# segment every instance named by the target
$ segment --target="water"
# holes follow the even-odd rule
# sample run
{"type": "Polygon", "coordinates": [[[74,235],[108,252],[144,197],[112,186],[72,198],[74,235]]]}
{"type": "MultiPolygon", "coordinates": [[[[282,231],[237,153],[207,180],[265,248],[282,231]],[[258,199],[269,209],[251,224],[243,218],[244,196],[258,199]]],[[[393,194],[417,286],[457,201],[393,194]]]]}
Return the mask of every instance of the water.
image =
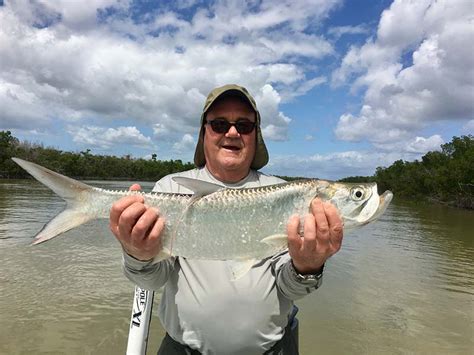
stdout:
{"type": "MultiPolygon", "coordinates": [[[[342,250],[328,262],[322,289],[297,302],[299,309],[301,355],[325,354],[472,354],[474,350],[474,265],[474,212],[429,205],[417,205],[395,200],[379,221],[345,237],[342,250]]],[[[106,221],[91,222],[47,243],[29,248],[32,237],[50,218],[63,209],[64,203],[45,187],[32,180],[0,180],[0,319],[2,326],[0,334],[0,354],[119,354],[125,352],[133,293],[133,286],[121,273],[120,247],[108,230],[106,221]]],[[[164,332],[155,315],[152,325],[148,354],[155,354],[164,332]]],[[[93,185],[111,188],[130,186],[128,182],[88,182],[93,185]]],[[[144,190],[151,190],[152,184],[143,183],[144,190]]]]}

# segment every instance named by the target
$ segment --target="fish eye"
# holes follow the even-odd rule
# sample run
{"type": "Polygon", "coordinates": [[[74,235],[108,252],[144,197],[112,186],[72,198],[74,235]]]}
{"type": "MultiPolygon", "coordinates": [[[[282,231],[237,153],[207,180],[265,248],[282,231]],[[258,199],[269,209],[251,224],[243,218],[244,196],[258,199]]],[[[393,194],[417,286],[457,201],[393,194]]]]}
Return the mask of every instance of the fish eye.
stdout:
{"type": "Polygon", "coordinates": [[[351,198],[356,201],[361,201],[364,195],[364,190],[360,187],[353,187],[351,190],[350,195],[351,193],[351,198]]]}

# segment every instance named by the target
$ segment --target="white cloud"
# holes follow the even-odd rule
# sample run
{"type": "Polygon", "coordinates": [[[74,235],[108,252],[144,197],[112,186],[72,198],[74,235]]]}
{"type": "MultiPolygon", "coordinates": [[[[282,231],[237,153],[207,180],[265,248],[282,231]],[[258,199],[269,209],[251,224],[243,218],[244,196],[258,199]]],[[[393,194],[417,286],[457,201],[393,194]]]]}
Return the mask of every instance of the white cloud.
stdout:
{"type": "Polygon", "coordinates": [[[198,0],[176,0],[175,2],[175,6],[180,9],[184,9],[189,8],[195,5],[200,1],[198,0]]]}
{"type": "MultiPolygon", "coordinates": [[[[342,5],[342,0],[220,1],[181,0],[177,2],[154,2],[156,7],[145,13],[137,12],[133,0],[91,0],[86,4],[64,0],[44,0],[33,2],[8,1],[0,10],[0,129],[33,130],[49,135],[53,126],[56,130],[66,128],[77,143],[111,150],[122,144],[133,145],[150,150],[154,148],[151,138],[137,129],[149,132],[160,147],[160,154],[186,155],[193,150],[203,102],[209,90],[216,86],[232,82],[246,86],[255,97],[262,115],[262,130],[266,140],[285,141],[289,139],[289,128],[300,112],[291,105],[292,114],[284,114],[282,108],[299,96],[307,95],[311,90],[328,81],[325,65],[339,57],[334,44],[340,36],[369,34],[368,24],[331,27],[325,35],[319,33],[332,11],[342,5]]],[[[343,58],[340,67],[332,73],[331,82],[335,86],[348,84],[352,91],[364,94],[360,110],[343,112],[335,132],[337,138],[350,141],[370,141],[379,152],[350,152],[306,157],[272,157],[272,170],[287,166],[292,175],[332,176],[371,175],[375,166],[392,164],[393,160],[418,158],[424,151],[437,149],[443,141],[440,134],[425,138],[419,130],[436,121],[463,120],[463,132],[472,133],[474,129],[472,100],[474,69],[472,48],[469,44],[473,33],[471,13],[468,2],[436,1],[396,1],[382,14],[376,35],[361,46],[352,46],[343,58]]],[[[342,96],[335,92],[333,102],[342,96]]],[[[320,108],[326,102],[315,101],[320,108]]],[[[308,134],[306,140],[315,139],[308,134]]]]}
{"type": "MultiPolygon", "coordinates": [[[[346,151],[326,154],[318,154],[311,156],[281,155],[273,156],[266,170],[273,174],[282,175],[288,175],[289,171],[291,176],[311,177],[325,179],[330,179],[334,180],[350,176],[370,176],[375,173],[375,169],[379,166],[388,166],[401,157],[398,153],[387,152],[383,153],[379,152],[361,151],[346,151]]],[[[411,159],[412,156],[405,155],[411,159]]]]}
{"type": "Polygon", "coordinates": [[[352,35],[365,34],[369,33],[369,28],[365,25],[358,25],[356,26],[339,26],[333,27],[328,30],[328,34],[336,38],[337,39],[344,35],[352,35]]]}
{"type": "Polygon", "coordinates": [[[266,126],[266,127],[262,129],[262,133],[265,140],[283,141],[287,141],[288,137],[284,128],[276,126],[272,124],[266,126]]]}
{"type": "Polygon", "coordinates": [[[193,136],[189,134],[186,134],[182,136],[181,141],[177,142],[173,145],[173,149],[178,152],[187,152],[194,151],[196,144],[195,140],[193,136]]]}
{"type": "Polygon", "coordinates": [[[320,76],[307,80],[303,83],[297,86],[290,86],[282,90],[281,91],[282,102],[286,102],[290,101],[294,98],[299,96],[303,96],[315,87],[323,84],[327,82],[327,78],[323,76],[320,76]]]}
{"type": "Polygon", "coordinates": [[[283,35],[276,36],[274,39],[262,38],[260,40],[264,45],[280,58],[287,56],[296,55],[301,56],[301,55],[309,57],[319,58],[333,53],[333,48],[328,42],[321,38],[313,35],[300,34],[290,39],[283,35]]]}
{"type": "Polygon", "coordinates": [[[109,126],[112,120],[126,126],[130,119],[145,127],[149,127],[159,136],[194,133],[199,125],[200,112],[206,95],[213,87],[231,82],[240,83],[262,99],[261,108],[268,139],[284,140],[287,136],[290,119],[281,112],[279,106],[283,99],[304,94],[315,86],[325,82],[326,78],[319,76],[307,77],[303,64],[308,64],[334,54],[334,47],[322,36],[307,33],[306,28],[325,18],[331,10],[340,5],[341,0],[319,0],[248,3],[236,1],[215,2],[210,5],[184,0],[174,8],[169,4],[148,13],[140,20],[130,18],[131,0],[96,0],[83,4],[78,2],[45,0],[41,2],[27,3],[11,1],[0,8],[0,51],[2,55],[2,65],[0,71],[0,104],[5,114],[0,128],[27,128],[33,125],[47,128],[53,118],[57,124],[81,121],[85,125],[109,126]],[[193,17],[182,16],[177,9],[196,6],[193,17]]]}
{"type": "MultiPolygon", "coordinates": [[[[444,139],[440,135],[436,134],[431,136],[427,138],[418,136],[404,139],[406,140],[393,141],[389,140],[374,143],[375,148],[376,148],[381,152],[390,152],[400,154],[398,155],[403,156],[411,155],[406,160],[412,160],[420,158],[423,155],[430,151],[437,151],[441,149],[440,146],[445,143],[444,139]]],[[[396,134],[397,132],[393,133],[396,134]]]]}
{"type": "Polygon", "coordinates": [[[171,136],[172,132],[165,124],[161,123],[157,123],[152,126],[153,130],[154,136],[158,138],[166,138],[171,136]]]}
{"type": "Polygon", "coordinates": [[[74,142],[84,145],[102,148],[103,149],[109,149],[119,145],[129,145],[137,147],[146,147],[150,148],[154,147],[151,138],[145,136],[135,127],[125,127],[109,128],[93,126],[87,126],[81,127],[69,126],[68,131],[73,137],[74,142]]]}
{"type": "Polygon", "coordinates": [[[248,32],[273,30],[276,26],[287,26],[294,33],[302,32],[302,30],[308,26],[309,22],[323,19],[330,11],[339,6],[343,2],[340,0],[310,0],[302,1],[284,0],[276,2],[272,0],[264,0],[260,3],[255,2],[229,1],[218,1],[214,7],[214,12],[219,18],[219,29],[225,33],[239,31],[239,30],[248,32]]]}
{"type": "Polygon", "coordinates": [[[414,141],[410,142],[407,147],[407,152],[419,154],[424,154],[430,151],[435,151],[440,150],[440,146],[445,143],[440,135],[434,135],[428,138],[420,137],[416,137],[414,141]]]}
{"type": "Polygon", "coordinates": [[[288,139],[288,126],[292,120],[283,114],[284,113],[278,111],[278,106],[281,101],[281,98],[277,91],[270,85],[265,85],[255,97],[258,104],[258,109],[262,117],[262,133],[265,139],[268,139],[278,141],[284,141],[288,139]]]}
{"type": "Polygon", "coordinates": [[[25,124],[18,118],[22,117],[24,121],[31,122],[35,121],[35,126],[39,128],[49,126],[51,117],[46,107],[42,106],[40,101],[37,96],[33,93],[24,89],[21,85],[4,81],[0,79],[0,102],[2,123],[0,125],[6,128],[27,128],[25,124]]]}
{"type": "MultiPolygon", "coordinates": [[[[340,67],[333,73],[332,80],[334,85],[351,82],[353,90],[365,89],[364,101],[359,114],[346,113],[341,116],[335,132],[338,138],[351,141],[368,140],[377,144],[404,141],[409,149],[416,149],[409,142],[415,138],[417,131],[435,121],[450,120],[465,120],[472,119],[474,83],[474,52],[470,43],[474,35],[474,28],[472,24],[472,4],[468,1],[414,1],[395,0],[388,10],[383,11],[376,36],[361,47],[352,47],[344,58],[340,67]],[[402,58],[412,52],[412,62],[405,63],[402,58]]],[[[430,138],[429,142],[438,143],[439,139],[430,138]]]]}
{"type": "Polygon", "coordinates": [[[265,171],[272,174],[317,178],[335,180],[351,176],[371,176],[375,174],[377,167],[387,167],[393,164],[395,161],[400,159],[408,161],[419,159],[429,151],[440,150],[440,145],[444,143],[440,136],[435,135],[428,138],[418,137],[411,141],[407,146],[405,143],[396,145],[395,143],[390,146],[386,146],[384,150],[348,151],[338,152],[323,154],[316,154],[311,156],[289,155],[273,155],[265,171]]]}
{"type": "MultiPolygon", "coordinates": [[[[313,177],[336,180],[342,178],[350,176],[372,176],[375,172],[377,167],[388,167],[395,161],[400,159],[410,161],[418,160],[429,151],[437,151],[441,150],[441,145],[445,143],[440,135],[434,135],[427,138],[423,137],[416,137],[407,141],[375,144],[376,150],[366,151],[347,151],[323,154],[317,154],[310,156],[282,155],[273,156],[267,168],[270,173],[280,175],[285,175],[307,177],[313,177]]],[[[304,138],[309,138],[313,139],[312,135],[304,138]]]]}
{"type": "Polygon", "coordinates": [[[89,30],[97,24],[97,10],[113,6],[119,8],[126,8],[129,4],[129,0],[91,0],[87,1],[87,7],[81,1],[59,0],[46,0],[23,3],[20,1],[11,0],[5,5],[11,8],[15,15],[24,22],[33,25],[40,27],[46,27],[53,23],[60,22],[69,28],[77,30],[89,30]]]}
{"type": "Polygon", "coordinates": [[[462,129],[464,133],[465,134],[469,134],[474,135],[474,119],[472,119],[465,124],[462,129]]]}

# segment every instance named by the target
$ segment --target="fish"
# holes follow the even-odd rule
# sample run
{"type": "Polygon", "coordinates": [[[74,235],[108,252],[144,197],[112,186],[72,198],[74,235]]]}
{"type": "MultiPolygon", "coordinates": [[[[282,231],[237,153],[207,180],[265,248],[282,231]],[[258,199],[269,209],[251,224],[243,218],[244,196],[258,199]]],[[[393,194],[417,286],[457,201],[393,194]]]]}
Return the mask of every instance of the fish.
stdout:
{"type": "Polygon", "coordinates": [[[337,206],[343,222],[344,232],[360,227],[374,221],[383,214],[393,197],[392,192],[386,191],[381,195],[377,194],[377,183],[343,183],[326,180],[310,179],[252,188],[227,188],[217,184],[184,177],[172,177],[175,182],[191,190],[194,194],[182,194],[155,192],[109,190],[91,186],[63,175],[31,162],[16,158],[11,159],[66,201],[66,208],[45,225],[35,237],[33,244],[40,244],[91,220],[109,218],[111,205],[124,196],[138,194],[143,195],[146,205],[159,208],[159,212],[165,219],[165,226],[161,236],[162,250],[154,259],[154,263],[173,256],[181,256],[191,259],[230,260],[236,263],[233,272],[236,278],[245,273],[257,260],[261,260],[287,249],[286,225],[293,214],[300,215],[301,227],[304,222],[304,217],[309,211],[311,202],[316,196],[337,206]]]}

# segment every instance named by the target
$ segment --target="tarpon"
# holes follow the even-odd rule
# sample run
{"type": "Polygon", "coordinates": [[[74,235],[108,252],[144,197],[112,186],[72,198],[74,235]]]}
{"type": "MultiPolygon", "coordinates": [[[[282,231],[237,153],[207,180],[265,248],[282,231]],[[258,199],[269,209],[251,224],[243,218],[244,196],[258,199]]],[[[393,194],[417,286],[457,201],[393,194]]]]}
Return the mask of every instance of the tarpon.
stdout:
{"type": "Polygon", "coordinates": [[[291,215],[298,214],[303,222],[312,200],[317,197],[334,204],[338,209],[343,222],[345,231],[364,225],[378,218],[385,210],[392,198],[392,193],[388,190],[379,197],[376,183],[343,183],[311,179],[253,188],[234,189],[198,180],[182,177],[173,177],[175,181],[193,191],[193,195],[154,192],[148,193],[133,191],[113,191],[91,186],[21,159],[13,158],[13,160],[38,180],[52,190],[67,202],[66,209],[55,217],[36,235],[33,244],[42,243],[88,221],[101,218],[109,218],[110,210],[113,203],[126,195],[141,194],[144,198],[147,205],[157,207],[166,220],[165,228],[161,237],[163,248],[154,261],[158,261],[171,256],[181,256],[193,259],[248,261],[263,259],[287,248],[286,226],[291,215]]]}

